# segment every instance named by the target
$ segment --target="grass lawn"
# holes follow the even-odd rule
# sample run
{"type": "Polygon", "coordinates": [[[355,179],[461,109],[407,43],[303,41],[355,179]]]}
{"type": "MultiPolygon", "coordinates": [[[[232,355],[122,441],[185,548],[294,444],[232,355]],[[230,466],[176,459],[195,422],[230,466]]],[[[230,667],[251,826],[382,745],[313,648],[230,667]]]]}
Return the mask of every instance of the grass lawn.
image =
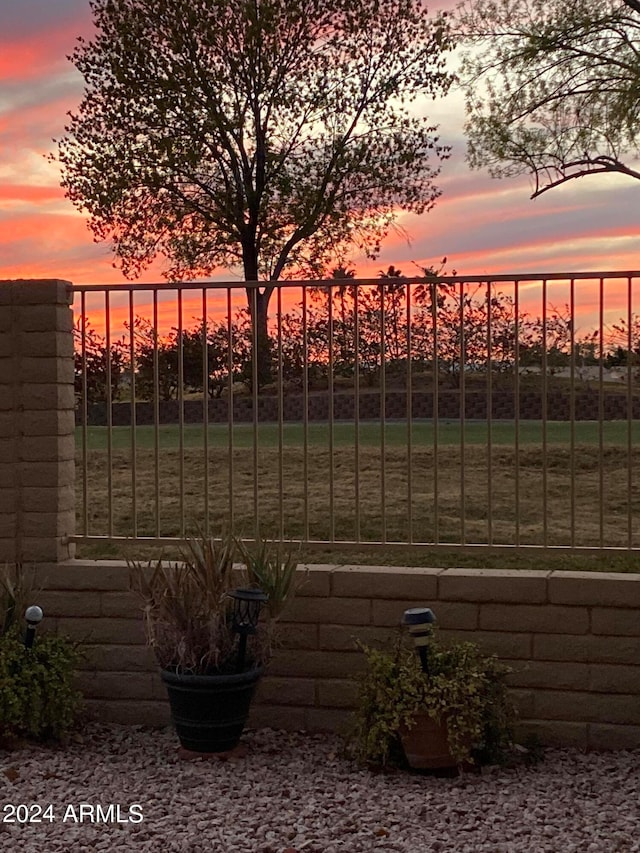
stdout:
{"type": "MultiPolygon", "coordinates": [[[[603,442],[608,445],[626,445],[628,429],[626,421],[609,421],[602,424],[603,442]]],[[[600,442],[599,423],[591,421],[575,422],[575,444],[596,445],[600,442]]],[[[459,421],[440,421],[438,425],[438,443],[442,446],[459,446],[462,432],[459,421]]],[[[497,445],[514,445],[516,430],[514,421],[493,421],[491,427],[492,442],[497,445]]],[[[385,442],[391,447],[405,447],[408,439],[407,422],[387,421],[385,425],[385,442]]],[[[483,445],[487,444],[488,430],[487,421],[465,421],[464,440],[468,445],[483,445]]],[[[520,421],[518,433],[521,445],[541,444],[543,435],[542,421],[520,421]]],[[[432,421],[413,420],[411,434],[412,442],[418,446],[433,446],[434,430],[432,421]]],[[[353,422],[334,422],[333,435],[335,447],[353,447],[355,439],[355,427],[353,422]]],[[[571,439],[570,423],[566,422],[547,422],[546,435],[549,444],[569,444],[571,439]]],[[[361,445],[375,447],[380,444],[381,426],[379,422],[361,422],[359,426],[359,441],[361,445]]],[[[280,431],[277,424],[265,423],[257,425],[258,444],[262,447],[278,447],[280,431]]],[[[311,446],[328,446],[330,429],[327,423],[313,423],[308,424],[307,441],[311,446]]],[[[282,429],[284,446],[301,447],[304,442],[304,426],[299,423],[284,423],[282,429]]],[[[228,447],[229,427],[225,424],[214,424],[208,426],[208,440],[210,448],[224,448],[228,447]]],[[[252,447],[254,440],[253,424],[234,424],[233,433],[234,446],[240,448],[252,447]]],[[[179,426],[162,424],[159,428],[159,443],[162,448],[179,448],[179,426]]],[[[199,424],[184,424],[184,444],[186,448],[203,447],[204,428],[199,424]]],[[[107,449],[107,428],[91,426],[87,428],[87,443],[90,450],[107,449]]],[[[154,447],[154,426],[137,425],[135,433],[136,443],[141,449],[154,447]]],[[[112,445],[115,449],[131,447],[131,427],[116,426],[112,432],[112,445]]],[[[633,421],[631,427],[632,440],[640,441],[640,421],[633,421]]],[[[80,448],[82,440],[82,429],[76,428],[76,444],[80,448]]]]}
{"type": "MultiPolygon", "coordinates": [[[[514,422],[492,422],[492,451],[487,450],[487,422],[466,422],[462,449],[459,422],[439,422],[438,452],[434,454],[432,422],[413,421],[411,455],[407,450],[407,424],[387,422],[384,453],[380,450],[380,423],[361,423],[356,456],[353,423],[335,423],[332,455],[327,424],[309,423],[306,458],[302,424],[284,424],[282,455],[277,424],[260,424],[256,452],[258,490],[254,491],[254,434],[252,424],[234,425],[234,454],[228,453],[228,425],[210,425],[208,457],[204,456],[202,426],[185,424],[184,451],[180,454],[178,426],[159,428],[160,460],[156,483],[154,428],[137,426],[134,485],[130,427],[114,427],[112,463],[109,471],[105,428],[91,427],[87,429],[87,516],[90,534],[107,535],[111,511],[113,535],[133,535],[134,503],[137,535],[179,536],[204,520],[205,468],[208,475],[210,527],[215,532],[232,527],[236,534],[253,535],[257,508],[262,535],[279,536],[282,523],[284,537],[322,540],[407,542],[411,531],[415,542],[459,542],[480,543],[544,544],[551,545],[570,545],[573,524],[576,546],[627,546],[629,525],[634,546],[640,546],[640,476],[628,490],[628,468],[640,470],[640,447],[627,456],[627,422],[603,423],[601,454],[599,424],[577,421],[572,454],[569,423],[547,423],[547,456],[541,456],[542,422],[521,421],[517,456],[514,422]],[[109,509],[109,479],[113,498],[109,509]]],[[[637,570],[637,559],[624,555],[613,558],[569,555],[494,553],[479,549],[432,554],[411,550],[347,550],[338,546],[302,555],[320,562],[543,568],[637,570]]],[[[78,532],[83,530],[82,430],[78,429],[78,532]]],[[[88,556],[116,556],[121,546],[83,545],[79,552],[88,556]]],[[[634,446],[640,436],[640,422],[631,425],[634,446]]]]}

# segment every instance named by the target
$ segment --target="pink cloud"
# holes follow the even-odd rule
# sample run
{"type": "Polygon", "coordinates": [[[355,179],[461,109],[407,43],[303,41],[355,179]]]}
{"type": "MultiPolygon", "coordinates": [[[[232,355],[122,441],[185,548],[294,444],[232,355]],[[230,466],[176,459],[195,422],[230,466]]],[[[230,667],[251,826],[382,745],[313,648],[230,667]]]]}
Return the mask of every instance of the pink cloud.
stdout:
{"type": "MultiPolygon", "coordinates": [[[[433,211],[421,217],[405,217],[402,221],[413,239],[410,247],[400,234],[391,233],[378,260],[372,262],[354,254],[350,261],[360,277],[375,277],[392,263],[406,275],[420,274],[413,262],[426,266],[438,263],[445,254],[449,259],[447,269],[456,268],[462,274],[480,274],[590,269],[638,268],[637,242],[640,230],[639,209],[631,195],[638,185],[619,190],[617,184],[585,182],[530,202],[528,179],[493,181],[485,173],[470,172],[463,161],[464,141],[456,124],[461,115],[452,113],[441,122],[440,135],[444,142],[455,142],[455,157],[446,164],[439,182],[444,194],[433,211]]],[[[59,187],[56,167],[37,166],[39,156],[52,148],[51,137],[61,135],[66,112],[79,104],[82,85],[64,56],[72,51],[77,36],[90,30],[89,6],[86,0],[61,0],[56,4],[42,0],[28,0],[32,24],[14,12],[13,28],[8,25],[0,36],[0,86],[4,87],[5,110],[0,116],[0,146],[3,152],[2,172],[6,184],[0,184],[0,278],[61,276],[77,283],[122,283],[122,274],[114,268],[108,244],[95,244],[82,216],[77,215],[59,187]]],[[[162,281],[162,263],[157,263],[143,274],[142,281],[162,281]]],[[[441,0],[439,7],[453,8],[455,0],[441,0]]]]}
{"type": "Polygon", "coordinates": [[[20,80],[32,80],[40,78],[44,72],[49,73],[54,69],[60,69],[67,64],[66,55],[73,47],[73,43],[77,28],[73,26],[73,32],[68,26],[64,28],[58,28],[50,32],[40,34],[37,40],[27,37],[15,42],[1,44],[0,61],[0,82],[20,80]]]}
{"type": "Polygon", "coordinates": [[[0,35],[0,83],[20,81],[36,81],[45,75],[71,67],[66,58],[74,49],[78,35],[87,34],[91,27],[88,4],[84,4],[66,15],[61,19],[49,21],[50,4],[48,9],[42,10],[43,15],[34,19],[30,27],[23,25],[18,33],[11,33],[11,29],[0,35]]]}

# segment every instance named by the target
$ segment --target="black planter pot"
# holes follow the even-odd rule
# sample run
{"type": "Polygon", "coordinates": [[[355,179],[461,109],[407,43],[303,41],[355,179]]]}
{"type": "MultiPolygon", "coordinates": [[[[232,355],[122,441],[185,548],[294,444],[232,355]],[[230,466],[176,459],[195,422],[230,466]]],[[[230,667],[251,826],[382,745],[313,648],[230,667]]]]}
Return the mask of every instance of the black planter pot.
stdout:
{"type": "Polygon", "coordinates": [[[250,705],[259,679],[265,670],[260,667],[242,673],[225,675],[181,675],[163,670],[160,675],[167,688],[172,717],[181,745],[188,750],[213,753],[233,749],[238,743],[249,714],[250,705]]]}

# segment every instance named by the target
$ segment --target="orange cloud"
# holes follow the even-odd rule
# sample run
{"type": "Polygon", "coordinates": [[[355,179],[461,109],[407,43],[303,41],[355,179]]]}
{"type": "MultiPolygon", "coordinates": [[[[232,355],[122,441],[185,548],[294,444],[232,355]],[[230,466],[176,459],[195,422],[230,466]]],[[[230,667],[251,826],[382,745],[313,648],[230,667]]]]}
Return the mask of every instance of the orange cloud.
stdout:
{"type": "Polygon", "coordinates": [[[12,184],[0,184],[0,207],[5,202],[17,202],[37,203],[55,200],[56,201],[63,197],[63,193],[62,188],[48,185],[12,184]]]}

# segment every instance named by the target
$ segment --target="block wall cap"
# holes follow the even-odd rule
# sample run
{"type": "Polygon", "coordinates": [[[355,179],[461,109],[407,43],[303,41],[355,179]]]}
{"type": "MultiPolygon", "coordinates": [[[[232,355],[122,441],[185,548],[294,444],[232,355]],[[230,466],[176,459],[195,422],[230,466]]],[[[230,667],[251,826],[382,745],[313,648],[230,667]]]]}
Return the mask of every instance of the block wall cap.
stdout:
{"type": "Polygon", "coordinates": [[[588,571],[554,571],[550,572],[550,579],[563,579],[588,582],[594,582],[609,581],[613,580],[631,583],[640,583],[640,570],[638,573],[626,572],[610,572],[588,571]]]}
{"type": "MultiPolygon", "coordinates": [[[[439,576],[446,569],[436,568],[416,567],[394,566],[385,566],[357,565],[340,565],[334,568],[334,572],[343,572],[355,574],[359,573],[366,574],[384,574],[401,575],[399,574],[418,576],[439,576]]],[[[315,568],[311,565],[310,568],[315,568]]]]}
{"type": "Polygon", "coordinates": [[[545,579],[551,576],[553,572],[549,570],[529,570],[507,569],[478,569],[458,568],[440,569],[441,577],[459,577],[499,579],[545,579]]]}
{"type": "Polygon", "coordinates": [[[51,568],[85,568],[92,571],[98,568],[127,568],[127,563],[123,560],[100,559],[95,560],[80,558],[73,558],[57,564],[51,564],[51,568]]]}
{"type": "Polygon", "coordinates": [[[577,573],[563,572],[554,572],[548,580],[549,600],[553,603],[571,603],[585,605],[624,608],[640,608],[640,574],[584,572],[577,573]]]}
{"type": "Polygon", "coordinates": [[[16,279],[14,280],[0,281],[0,287],[9,292],[11,301],[14,305],[63,304],[71,305],[73,301],[72,283],[66,280],[56,279],[16,279]]]}

